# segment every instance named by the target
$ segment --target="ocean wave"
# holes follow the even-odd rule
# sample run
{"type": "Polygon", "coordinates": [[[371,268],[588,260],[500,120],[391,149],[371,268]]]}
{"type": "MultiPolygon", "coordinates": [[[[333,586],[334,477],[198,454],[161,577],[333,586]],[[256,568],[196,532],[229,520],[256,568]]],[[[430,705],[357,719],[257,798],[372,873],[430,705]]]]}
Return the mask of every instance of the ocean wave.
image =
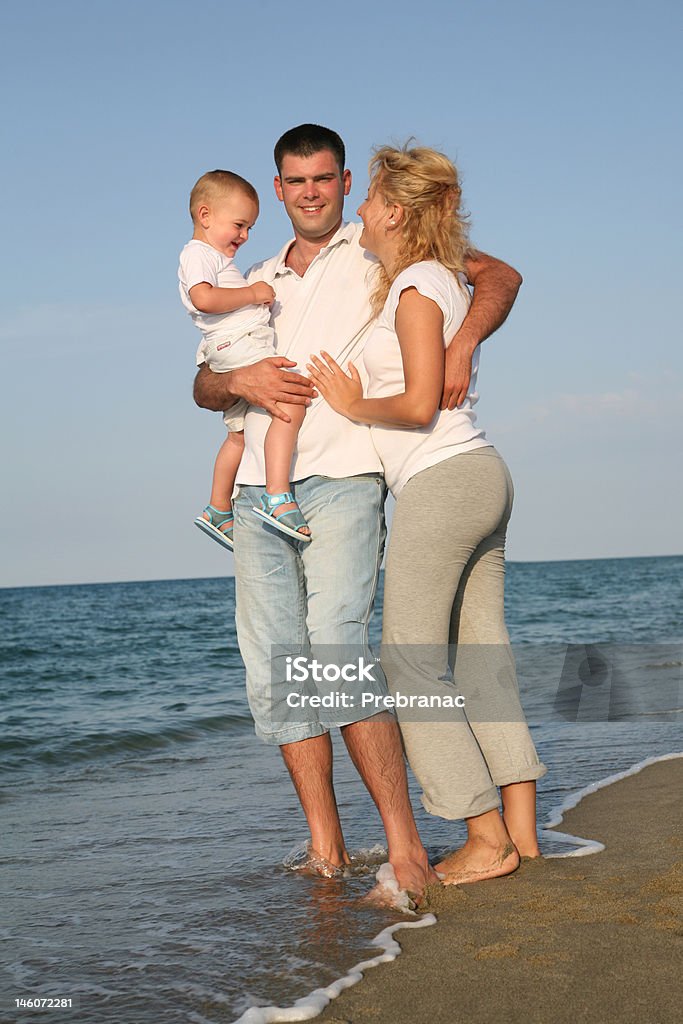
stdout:
{"type": "Polygon", "coordinates": [[[0,647],[0,660],[4,665],[14,659],[25,661],[35,657],[43,657],[45,653],[44,649],[40,647],[36,647],[19,644],[2,644],[0,647]]]}
{"type": "Polygon", "coordinates": [[[17,736],[0,739],[0,756],[5,770],[14,771],[35,765],[66,766],[84,761],[109,758],[119,755],[149,753],[176,745],[201,741],[206,735],[252,729],[252,720],[247,710],[241,712],[199,718],[182,724],[169,725],[159,729],[119,729],[103,730],[65,738],[52,736],[39,738],[17,736]]]}

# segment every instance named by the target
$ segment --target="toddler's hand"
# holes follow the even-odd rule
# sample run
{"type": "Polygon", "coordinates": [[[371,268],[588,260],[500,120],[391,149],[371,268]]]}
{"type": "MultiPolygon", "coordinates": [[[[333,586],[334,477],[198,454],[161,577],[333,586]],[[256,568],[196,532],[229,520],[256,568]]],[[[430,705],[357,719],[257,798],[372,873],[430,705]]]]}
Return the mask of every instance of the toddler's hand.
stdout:
{"type": "Polygon", "coordinates": [[[264,282],[258,282],[251,286],[254,294],[254,303],[258,305],[262,303],[271,306],[275,299],[275,293],[272,287],[264,282]]]}

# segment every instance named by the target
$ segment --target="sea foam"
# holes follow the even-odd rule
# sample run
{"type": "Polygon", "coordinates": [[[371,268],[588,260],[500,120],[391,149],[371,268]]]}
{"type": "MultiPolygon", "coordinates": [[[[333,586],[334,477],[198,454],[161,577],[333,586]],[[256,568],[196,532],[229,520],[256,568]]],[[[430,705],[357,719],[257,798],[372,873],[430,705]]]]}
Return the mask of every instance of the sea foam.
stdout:
{"type": "MultiPolygon", "coordinates": [[[[309,1020],[320,1014],[325,1007],[344,990],[356,984],[362,979],[364,971],[383,963],[395,960],[401,953],[401,947],[393,937],[395,932],[403,928],[419,928],[436,924],[436,917],[429,913],[415,921],[400,922],[381,931],[372,941],[372,945],[382,947],[384,952],[375,957],[356,964],[348,973],[325,988],[317,989],[298,1000],[290,1007],[252,1007],[242,1014],[234,1024],[276,1024],[309,1020]]],[[[625,778],[636,774],[654,763],[683,757],[683,751],[647,758],[628,769],[611,775],[581,788],[552,809],[549,817],[539,831],[545,840],[571,842],[576,848],[568,852],[547,854],[545,858],[559,858],[585,856],[601,852],[606,847],[597,841],[549,830],[562,823],[565,812],[577,806],[584,797],[625,778]]],[[[391,864],[382,864],[377,873],[378,886],[398,901],[393,905],[402,910],[402,897],[409,901],[408,894],[400,891],[391,864]]]]}

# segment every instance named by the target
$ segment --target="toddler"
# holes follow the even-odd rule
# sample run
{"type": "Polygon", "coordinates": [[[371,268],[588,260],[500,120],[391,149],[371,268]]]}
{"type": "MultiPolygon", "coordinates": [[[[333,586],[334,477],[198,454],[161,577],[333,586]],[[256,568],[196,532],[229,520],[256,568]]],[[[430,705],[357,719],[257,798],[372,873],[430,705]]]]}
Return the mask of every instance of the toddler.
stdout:
{"type": "MultiPolygon", "coordinates": [[[[182,302],[203,335],[197,353],[197,364],[206,363],[213,372],[226,372],[276,355],[269,310],[276,297],[272,287],[263,281],[249,285],[232,261],[238,249],[246,241],[259,213],[258,195],[251,184],[235,173],[223,169],[205,173],[195,184],[190,197],[190,212],[194,226],[193,238],[180,253],[179,285],[182,302]]],[[[310,530],[290,490],[289,475],[294,448],[305,411],[305,406],[282,404],[292,422],[273,419],[265,437],[266,489],[260,500],[261,508],[252,510],[280,531],[301,541],[310,541],[310,530]]],[[[237,471],[244,448],[244,418],[249,403],[241,399],[223,415],[229,433],[216,458],[210,502],[194,523],[213,539],[232,550],[234,520],[231,501],[237,471]]]]}

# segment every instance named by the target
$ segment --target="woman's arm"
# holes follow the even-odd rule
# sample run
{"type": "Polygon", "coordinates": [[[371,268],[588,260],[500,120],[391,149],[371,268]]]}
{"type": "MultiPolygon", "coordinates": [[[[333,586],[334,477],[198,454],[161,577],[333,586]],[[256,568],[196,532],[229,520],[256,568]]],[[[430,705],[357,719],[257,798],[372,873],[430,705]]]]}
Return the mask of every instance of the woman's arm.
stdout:
{"type": "Polygon", "coordinates": [[[384,398],[363,398],[360,378],[353,364],[349,363],[350,375],[346,374],[326,352],[322,352],[325,362],[315,356],[311,356],[313,364],[307,367],[316,387],[334,409],[349,418],[362,423],[412,427],[426,426],[431,422],[438,408],[442,392],[444,371],[443,313],[437,304],[411,287],[402,292],[397,309],[395,323],[403,364],[405,389],[402,393],[384,398]]]}

